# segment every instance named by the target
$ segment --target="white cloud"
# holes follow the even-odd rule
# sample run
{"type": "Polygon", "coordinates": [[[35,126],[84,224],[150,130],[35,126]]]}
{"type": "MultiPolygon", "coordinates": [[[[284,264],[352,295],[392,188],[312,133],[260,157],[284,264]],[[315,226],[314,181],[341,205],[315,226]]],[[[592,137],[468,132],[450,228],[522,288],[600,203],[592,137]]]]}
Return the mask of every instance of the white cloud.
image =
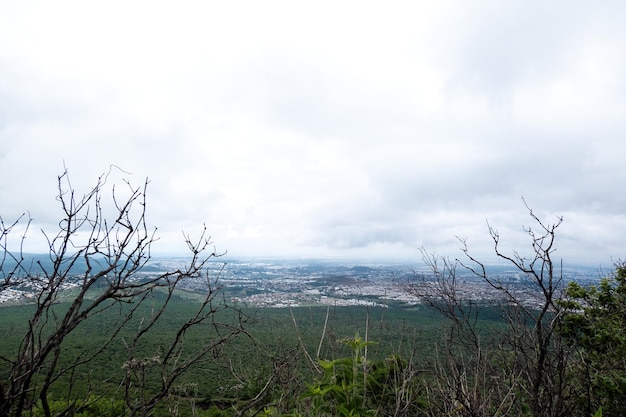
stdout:
{"type": "Polygon", "coordinates": [[[617,1],[590,6],[583,2],[485,2],[317,2],[306,5],[292,2],[110,2],[98,5],[78,1],[5,3],[0,6],[0,189],[3,219],[12,219],[28,209],[40,224],[54,224],[55,177],[67,166],[77,189],[87,189],[112,163],[133,174],[118,173],[138,184],[150,176],[148,217],[159,229],[163,251],[181,242],[181,231],[194,232],[205,222],[219,246],[235,256],[242,254],[322,256],[419,256],[420,245],[447,253],[459,247],[455,236],[467,237],[484,254],[491,252],[484,219],[516,237],[527,218],[521,197],[550,218],[564,213],[562,253],[574,260],[605,262],[620,257],[619,237],[624,235],[624,140],[626,34],[620,18],[626,7],[617,1]]]}

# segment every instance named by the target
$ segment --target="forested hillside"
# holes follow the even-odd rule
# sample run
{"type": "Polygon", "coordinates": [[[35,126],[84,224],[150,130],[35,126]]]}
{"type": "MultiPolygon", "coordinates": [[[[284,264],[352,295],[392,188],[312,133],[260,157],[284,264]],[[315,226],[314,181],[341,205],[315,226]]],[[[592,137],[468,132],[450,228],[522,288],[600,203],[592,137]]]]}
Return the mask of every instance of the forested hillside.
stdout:
{"type": "Polygon", "coordinates": [[[29,261],[11,241],[20,230],[20,219],[12,223],[0,222],[0,295],[19,291],[29,296],[19,302],[0,305],[0,416],[258,416],[495,416],[576,417],[626,415],[626,265],[620,261],[599,283],[590,286],[564,280],[562,261],[553,258],[557,232],[562,220],[546,224],[528,208],[532,226],[525,229],[530,249],[527,256],[501,249],[499,231],[489,228],[496,256],[515,270],[519,285],[492,273],[461,240],[464,258],[453,260],[421,251],[427,270],[392,282],[413,304],[398,301],[354,307],[335,305],[253,309],[225,296],[227,288],[220,280],[224,271],[211,261],[219,258],[205,229],[195,239],[185,234],[189,252],[188,260],[168,270],[150,270],[151,247],[156,238],[145,222],[145,186],[127,188],[119,199],[115,190],[113,217],[103,216],[102,181],[82,197],[73,193],[66,173],[59,177],[59,201],[65,215],[55,233],[47,235],[50,251],[47,261],[29,261]],[[465,273],[489,289],[487,298],[465,290],[465,273]]]}

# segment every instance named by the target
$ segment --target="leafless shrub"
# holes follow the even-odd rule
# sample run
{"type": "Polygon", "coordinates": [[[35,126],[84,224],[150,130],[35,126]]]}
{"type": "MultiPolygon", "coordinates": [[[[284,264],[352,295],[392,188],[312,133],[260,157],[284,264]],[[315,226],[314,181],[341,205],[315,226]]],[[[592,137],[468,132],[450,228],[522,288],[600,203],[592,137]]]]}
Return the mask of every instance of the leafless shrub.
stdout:
{"type": "MultiPolygon", "coordinates": [[[[217,256],[205,226],[197,240],[185,235],[190,257],[185,267],[155,275],[139,274],[151,258],[151,246],[157,240],[156,229],[150,229],[146,222],[146,192],[149,181],[136,188],[125,180],[121,189],[107,184],[108,174],[100,177],[92,188],[82,196],[73,188],[66,170],[58,179],[58,201],[63,215],[54,234],[43,232],[48,245],[50,266],[43,262],[28,263],[23,251],[24,233],[16,250],[12,250],[8,241],[20,222],[26,222],[26,231],[32,222],[26,214],[11,224],[0,219],[0,294],[25,288],[34,293],[34,309],[15,356],[1,358],[3,365],[0,383],[0,416],[19,416],[30,413],[37,403],[47,417],[52,415],[48,395],[52,386],[64,377],[71,381],[70,391],[75,385],[77,369],[90,363],[107,349],[125,328],[136,323],[143,307],[151,303],[151,315],[142,317],[132,338],[125,339],[127,359],[122,360],[125,378],[119,382],[131,415],[148,415],[159,401],[171,393],[180,377],[191,367],[209,356],[219,354],[221,346],[243,332],[244,316],[234,323],[220,323],[216,318],[218,312],[230,308],[220,296],[219,275],[211,278],[206,271],[207,262],[217,256]],[[155,329],[176,291],[188,279],[205,279],[205,292],[195,311],[177,330],[171,340],[163,341],[160,351],[153,356],[144,357],[139,351],[140,342],[155,329]],[[120,311],[120,317],[105,340],[96,350],[83,352],[69,363],[60,360],[65,340],[79,325],[114,309],[120,311]],[[193,352],[185,347],[186,336],[191,329],[207,325],[207,340],[193,352]],[[157,388],[145,389],[147,376],[158,379],[157,388]]],[[[102,382],[89,380],[87,402],[95,384],[102,382]]],[[[71,415],[74,409],[71,402],[61,414],[71,415]]]]}

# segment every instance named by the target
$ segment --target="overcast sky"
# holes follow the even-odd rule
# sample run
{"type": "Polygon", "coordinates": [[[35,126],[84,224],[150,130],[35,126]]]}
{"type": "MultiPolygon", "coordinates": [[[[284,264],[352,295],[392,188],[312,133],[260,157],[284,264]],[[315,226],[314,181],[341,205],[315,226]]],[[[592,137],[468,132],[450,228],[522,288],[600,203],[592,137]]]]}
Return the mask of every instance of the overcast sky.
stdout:
{"type": "Polygon", "coordinates": [[[138,185],[149,177],[147,216],[161,238],[154,249],[164,252],[182,248],[182,231],[196,236],[205,222],[218,248],[234,257],[254,255],[420,259],[419,248],[454,257],[460,255],[457,237],[466,238],[470,248],[482,257],[490,253],[486,221],[499,230],[504,245],[524,252],[529,243],[521,227],[533,224],[522,199],[548,224],[563,216],[555,254],[567,263],[589,262],[603,265],[625,257],[626,215],[626,1],[413,1],[409,2],[189,1],[0,1],[0,214],[6,223],[28,210],[35,223],[26,249],[37,250],[39,229],[53,230],[60,216],[55,197],[57,176],[67,167],[77,192],[85,192],[113,163],[130,174],[114,170],[115,181],[127,179],[138,185]]]}

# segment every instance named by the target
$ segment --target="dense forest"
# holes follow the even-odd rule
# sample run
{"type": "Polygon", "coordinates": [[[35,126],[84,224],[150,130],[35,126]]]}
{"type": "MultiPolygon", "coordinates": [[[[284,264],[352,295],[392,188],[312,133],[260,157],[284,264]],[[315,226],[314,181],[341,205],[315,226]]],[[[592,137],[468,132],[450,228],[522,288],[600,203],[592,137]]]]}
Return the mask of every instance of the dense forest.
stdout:
{"type": "Polygon", "coordinates": [[[114,196],[113,212],[106,215],[102,204],[104,180],[83,196],[75,194],[66,175],[59,176],[59,199],[64,215],[55,234],[48,234],[50,263],[29,262],[9,242],[28,218],[0,224],[0,292],[28,289],[32,297],[25,303],[0,306],[0,416],[499,416],[626,416],[626,264],[621,262],[594,287],[564,282],[560,260],[552,259],[560,220],[546,224],[528,208],[533,228],[527,228],[530,256],[500,250],[498,230],[488,228],[498,257],[516,268],[533,291],[531,299],[495,277],[462,241],[465,259],[455,260],[421,252],[429,271],[397,285],[417,302],[415,306],[365,307],[308,307],[273,309],[246,309],[229,303],[217,277],[207,270],[208,261],[217,257],[205,229],[196,240],[188,236],[189,259],[183,268],[143,275],[156,234],[145,225],[145,186],[135,188],[128,184],[123,198],[114,196]],[[497,302],[467,298],[458,288],[459,269],[468,272],[501,295],[497,302]],[[183,281],[201,278],[205,285],[193,292],[180,290],[183,281]]]}
{"type": "MultiPolygon", "coordinates": [[[[500,384],[512,362],[513,347],[504,345],[511,330],[497,305],[474,305],[478,313],[471,330],[481,340],[480,357],[464,329],[437,310],[424,305],[410,307],[398,304],[386,308],[313,306],[296,308],[226,309],[214,317],[226,326],[237,326],[243,322],[244,331],[202,360],[189,367],[145,415],[340,415],[342,408],[349,415],[532,415],[519,369],[517,386],[500,384]],[[501,392],[492,391],[497,383],[501,392]]],[[[194,312],[199,302],[183,294],[171,298],[162,317],[132,354],[143,361],[132,369],[133,383],[124,388],[130,365],[128,343],[165,295],[156,292],[153,300],[133,312],[133,319],[125,323],[112,341],[111,336],[132,308],[132,304],[118,306],[82,323],[64,339],[56,367],[71,370],[55,376],[46,392],[51,415],[126,415],[132,412],[125,402],[148,397],[160,391],[163,372],[157,359],[166,345],[194,312]]],[[[569,415],[593,415],[602,406],[604,415],[621,415],[625,405],[622,397],[624,382],[623,296],[626,289],[626,269],[619,267],[616,273],[596,287],[584,289],[573,283],[560,304],[574,312],[561,318],[560,342],[567,344],[571,357],[564,372],[563,388],[571,393],[561,403],[569,415]]],[[[0,354],[6,364],[18,357],[36,307],[30,304],[0,306],[2,340],[0,354]]],[[[219,337],[208,326],[193,328],[185,337],[185,352],[179,352],[179,358],[203,348],[208,339],[219,337]]],[[[62,299],[49,313],[60,318],[72,304],[62,299]]],[[[39,400],[21,415],[46,415],[39,400]]],[[[3,367],[2,381],[11,379],[3,367]]],[[[34,380],[34,389],[44,382],[34,380]]]]}
{"type": "MultiPolygon", "coordinates": [[[[410,360],[414,369],[426,369],[435,359],[435,347],[441,340],[442,320],[440,316],[422,308],[404,308],[328,307],[317,306],[293,308],[229,310],[219,313],[219,321],[233,324],[245,317],[245,332],[185,372],[158,406],[159,414],[170,415],[163,407],[175,404],[179,414],[190,413],[193,405],[200,416],[203,409],[232,410],[226,415],[234,415],[269,384],[255,410],[270,409],[286,413],[291,408],[295,409],[308,386],[317,382],[322,375],[324,361],[344,360],[353,354],[350,343],[366,335],[373,343],[368,343],[368,360],[374,362],[394,357],[410,360]]],[[[92,352],[107,343],[107,349],[89,362],[76,366],[70,375],[63,376],[51,386],[48,395],[53,402],[67,404],[68,396],[75,400],[87,398],[124,398],[118,390],[128,367],[126,339],[131,339],[144,317],[150,314],[151,306],[143,307],[111,343],[108,338],[120,319],[120,310],[112,310],[94,320],[85,321],[65,340],[58,366],[62,368],[69,367],[87,352],[92,352]]],[[[194,301],[176,296],[168,306],[163,318],[137,350],[136,357],[153,359],[163,354],[163,342],[173,339],[177,330],[194,309],[194,301]]],[[[34,306],[2,306],[0,330],[4,336],[1,348],[3,357],[15,357],[34,306]]],[[[200,350],[208,337],[216,337],[206,328],[199,327],[186,335],[185,349],[190,352],[200,350]]],[[[159,362],[142,364],[146,391],[159,391],[160,376],[159,362]]],[[[69,305],[62,303],[54,308],[60,311],[69,305]]]]}

